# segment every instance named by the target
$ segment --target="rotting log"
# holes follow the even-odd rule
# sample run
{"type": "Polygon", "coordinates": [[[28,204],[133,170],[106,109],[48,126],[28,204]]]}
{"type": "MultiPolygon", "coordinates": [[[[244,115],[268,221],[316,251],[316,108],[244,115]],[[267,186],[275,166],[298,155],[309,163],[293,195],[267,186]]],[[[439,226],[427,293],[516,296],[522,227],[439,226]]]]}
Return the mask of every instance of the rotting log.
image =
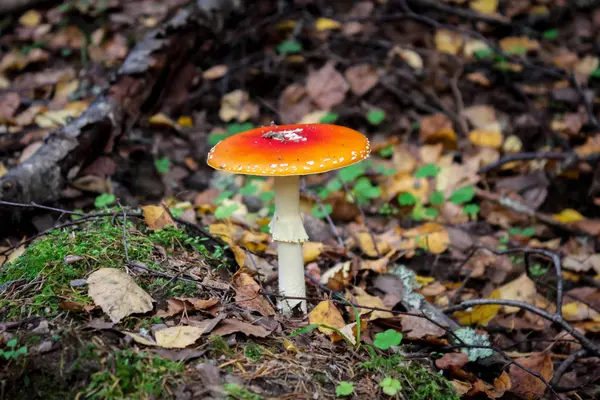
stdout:
{"type": "Polygon", "coordinates": [[[46,203],[60,199],[61,192],[79,172],[101,154],[112,149],[116,140],[133,126],[142,114],[154,107],[173,80],[204,41],[216,38],[226,19],[241,7],[239,0],[197,0],[180,10],[169,20],[149,33],[133,48],[117,71],[108,88],[77,118],[47,136],[40,148],[25,162],[9,170],[0,180],[0,200],[22,203],[46,203]]]}

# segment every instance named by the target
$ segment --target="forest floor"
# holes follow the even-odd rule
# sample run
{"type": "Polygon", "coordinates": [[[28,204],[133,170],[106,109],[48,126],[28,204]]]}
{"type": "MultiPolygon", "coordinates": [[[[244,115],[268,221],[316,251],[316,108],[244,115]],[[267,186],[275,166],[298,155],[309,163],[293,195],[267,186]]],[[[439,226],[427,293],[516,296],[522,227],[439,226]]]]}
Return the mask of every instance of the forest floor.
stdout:
{"type": "Polygon", "coordinates": [[[557,398],[595,399],[600,395],[600,66],[600,10],[593,1],[521,0],[256,1],[244,11],[239,4],[232,14],[200,14],[211,24],[194,27],[206,37],[192,40],[176,31],[188,23],[177,14],[194,6],[183,0],[130,2],[70,0],[0,16],[0,327],[0,399],[299,399],[362,398],[435,399],[557,398]],[[358,164],[302,179],[301,206],[309,241],[304,245],[308,314],[282,315],[277,306],[277,251],[267,228],[274,209],[273,179],[219,172],[205,165],[209,148],[235,133],[270,124],[331,123],[350,127],[370,137],[371,157],[358,164]],[[175,16],[157,37],[173,55],[188,48],[189,56],[172,64],[141,40],[175,16]],[[79,121],[91,126],[55,164],[43,164],[79,121]],[[123,116],[94,121],[84,111],[104,99],[117,99],[123,116]],[[59,179],[12,179],[38,169],[58,172],[59,179]],[[134,59],[149,68],[142,73],[124,61],[134,59]]]}

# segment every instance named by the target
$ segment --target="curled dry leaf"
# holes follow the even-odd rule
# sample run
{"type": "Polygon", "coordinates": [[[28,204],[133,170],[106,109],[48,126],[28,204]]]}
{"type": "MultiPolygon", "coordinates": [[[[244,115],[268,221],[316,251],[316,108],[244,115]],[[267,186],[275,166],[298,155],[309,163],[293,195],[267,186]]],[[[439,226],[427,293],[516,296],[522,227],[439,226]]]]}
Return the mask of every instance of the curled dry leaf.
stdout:
{"type": "Polygon", "coordinates": [[[463,37],[458,33],[450,30],[444,29],[438,29],[435,34],[435,38],[434,39],[436,48],[441,52],[454,55],[457,55],[461,49],[464,41],[463,37]]]}
{"type": "Polygon", "coordinates": [[[345,72],[345,76],[350,85],[352,92],[360,97],[365,94],[377,84],[379,79],[377,71],[371,64],[360,64],[348,68],[345,72]]]}
{"type": "Polygon", "coordinates": [[[263,327],[259,325],[255,325],[248,323],[235,319],[224,319],[212,332],[213,334],[220,335],[227,335],[233,333],[239,332],[243,333],[248,336],[252,336],[262,338],[268,336],[270,332],[263,327]]]}
{"type": "Polygon", "coordinates": [[[275,315],[275,311],[271,305],[260,292],[261,288],[255,280],[248,274],[243,272],[235,275],[233,281],[236,294],[235,298],[238,305],[249,310],[257,312],[264,316],[270,316],[275,315]]]}
{"type": "Polygon", "coordinates": [[[441,358],[436,360],[435,363],[436,367],[440,369],[445,369],[443,370],[454,368],[452,367],[460,368],[469,362],[468,355],[462,351],[457,353],[447,353],[441,358]]]}
{"type": "Polygon", "coordinates": [[[152,297],[136,284],[133,278],[123,271],[115,268],[104,268],[96,271],[87,278],[88,288],[88,293],[96,305],[100,306],[105,313],[110,317],[112,322],[116,323],[126,316],[136,313],[145,313],[153,310],[153,301],[152,297]]]}
{"type": "Polygon", "coordinates": [[[419,137],[424,144],[442,144],[445,149],[456,149],[457,138],[452,123],[445,114],[439,113],[433,115],[427,116],[422,119],[419,130],[419,137]]]}
{"type": "Polygon", "coordinates": [[[325,285],[332,290],[339,291],[343,289],[349,285],[352,278],[351,269],[351,261],[345,261],[347,262],[338,263],[333,267],[323,273],[321,276],[320,282],[325,285]]]}
{"type": "MultiPolygon", "coordinates": [[[[408,339],[422,339],[428,336],[433,337],[442,337],[446,332],[444,329],[424,318],[412,315],[401,318],[402,331],[408,339]]],[[[465,353],[452,353],[455,354],[463,354],[468,357],[465,353]]]]}
{"type": "Polygon", "coordinates": [[[307,81],[306,88],[309,95],[316,104],[322,109],[329,110],[334,106],[342,103],[349,88],[348,84],[344,78],[335,68],[335,63],[330,61],[324,65],[321,69],[310,72],[307,81]]]}
{"type": "Polygon", "coordinates": [[[384,310],[390,310],[391,308],[385,305],[382,299],[376,296],[372,296],[362,289],[356,286],[354,289],[355,295],[354,293],[353,299],[355,304],[369,308],[358,308],[361,316],[370,312],[369,321],[381,318],[391,318],[394,316],[393,313],[384,310]],[[379,310],[372,310],[371,308],[375,308],[379,310]]]}
{"type": "Polygon", "coordinates": [[[142,206],[141,208],[143,212],[145,222],[150,230],[160,230],[165,228],[171,226],[177,227],[171,216],[165,208],[166,207],[149,205],[150,206],[142,206]]]}

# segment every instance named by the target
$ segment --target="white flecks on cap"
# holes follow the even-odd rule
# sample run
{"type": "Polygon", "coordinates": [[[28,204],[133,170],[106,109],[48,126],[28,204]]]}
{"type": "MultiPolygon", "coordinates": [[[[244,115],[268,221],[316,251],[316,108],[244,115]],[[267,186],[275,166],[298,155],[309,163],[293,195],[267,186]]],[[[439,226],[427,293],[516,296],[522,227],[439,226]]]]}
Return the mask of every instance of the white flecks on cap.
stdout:
{"type": "Polygon", "coordinates": [[[306,164],[311,165],[315,164],[314,163],[314,162],[312,159],[311,161],[307,161],[306,164]]]}

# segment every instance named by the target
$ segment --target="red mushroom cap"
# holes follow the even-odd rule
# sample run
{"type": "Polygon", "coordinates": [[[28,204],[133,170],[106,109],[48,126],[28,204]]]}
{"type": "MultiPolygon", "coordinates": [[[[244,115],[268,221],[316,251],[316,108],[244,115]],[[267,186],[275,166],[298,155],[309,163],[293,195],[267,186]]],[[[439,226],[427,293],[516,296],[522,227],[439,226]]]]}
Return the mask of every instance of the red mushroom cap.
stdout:
{"type": "Polygon", "coordinates": [[[304,175],[320,173],[344,167],[358,162],[368,157],[370,150],[369,140],[362,134],[346,127],[327,124],[298,124],[294,125],[270,126],[257,128],[231,136],[221,141],[209,151],[207,163],[213,168],[240,174],[271,176],[304,175]]]}

